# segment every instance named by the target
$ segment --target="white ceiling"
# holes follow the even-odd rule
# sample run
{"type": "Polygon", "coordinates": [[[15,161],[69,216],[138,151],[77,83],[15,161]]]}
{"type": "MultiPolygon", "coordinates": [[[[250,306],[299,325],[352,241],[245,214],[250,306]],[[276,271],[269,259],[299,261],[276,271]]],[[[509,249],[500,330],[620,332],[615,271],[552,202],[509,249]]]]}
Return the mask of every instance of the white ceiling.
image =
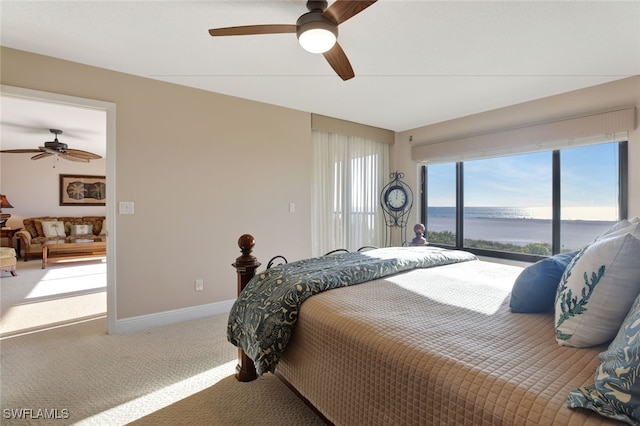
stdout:
{"type": "MultiPolygon", "coordinates": [[[[306,9],[304,0],[274,1],[11,1],[1,0],[1,45],[136,75],[358,122],[396,131],[400,131],[640,74],[640,1],[417,1],[381,0],[340,26],[339,42],[350,60],[357,77],[345,82],[337,77],[321,55],[309,54],[299,46],[294,34],[223,37],[209,37],[208,28],[268,23],[293,24],[306,9]]],[[[65,130],[60,140],[71,147],[91,151],[89,118],[76,115],[24,108],[2,101],[2,149],[9,149],[24,143],[31,148],[50,138],[49,127],[65,130]]]]}
{"type": "MultiPolygon", "coordinates": [[[[24,148],[35,149],[48,141],[53,141],[55,137],[49,129],[56,129],[64,131],[58,137],[59,141],[67,144],[69,148],[88,151],[104,157],[106,153],[106,112],[102,110],[79,107],[60,103],[48,102],[13,96],[4,95],[0,97],[0,109],[1,113],[0,124],[0,150],[24,148]]],[[[9,155],[37,155],[33,154],[6,154],[9,155]]]]}

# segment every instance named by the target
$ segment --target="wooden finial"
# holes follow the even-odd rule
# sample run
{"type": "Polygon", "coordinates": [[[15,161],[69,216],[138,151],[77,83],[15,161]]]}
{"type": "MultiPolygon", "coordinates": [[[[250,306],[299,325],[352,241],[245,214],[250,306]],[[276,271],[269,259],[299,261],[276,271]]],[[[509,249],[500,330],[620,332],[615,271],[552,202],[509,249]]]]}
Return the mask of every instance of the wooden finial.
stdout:
{"type": "Polygon", "coordinates": [[[420,246],[427,245],[427,241],[423,236],[426,229],[423,224],[416,224],[413,229],[415,233],[415,238],[413,238],[411,245],[414,246],[420,246]]]}
{"type": "Polygon", "coordinates": [[[248,254],[250,254],[252,250],[255,245],[255,240],[253,236],[249,234],[242,234],[238,240],[238,245],[242,251],[243,255],[248,254]]]}
{"type": "Polygon", "coordinates": [[[242,234],[238,240],[238,245],[242,252],[242,256],[238,257],[235,262],[234,266],[239,267],[249,267],[253,266],[258,267],[260,264],[255,257],[251,255],[252,250],[255,245],[255,240],[253,236],[249,234],[242,234]]]}

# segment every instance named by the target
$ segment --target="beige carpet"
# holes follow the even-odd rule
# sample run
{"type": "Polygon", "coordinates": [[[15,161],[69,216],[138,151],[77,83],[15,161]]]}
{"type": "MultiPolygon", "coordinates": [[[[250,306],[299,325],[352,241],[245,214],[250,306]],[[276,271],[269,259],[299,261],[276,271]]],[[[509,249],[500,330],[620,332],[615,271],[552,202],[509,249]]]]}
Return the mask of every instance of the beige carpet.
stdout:
{"type": "Polygon", "coordinates": [[[130,423],[161,425],[306,425],[323,424],[318,417],[284,385],[270,374],[250,383],[239,383],[233,376],[236,363],[237,349],[226,341],[226,314],[128,334],[106,335],[106,318],[99,318],[0,339],[0,407],[2,411],[1,425],[122,425],[130,423]],[[42,419],[45,414],[57,416],[57,420],[42,419]]]}
{"type": "Polygon", "coordinates": [[[17,263],[17,276],[13,277],[8,273],[0,274],[0,337],[14,335],[36,329],[69,323],[81,319],[93,318],[106,315],[106,263],[102,260],[53,264],[41,270],[41,260],[36,259],[25,262],[20,258],[17,263]]]}
{"type": "Polygon", "coordinates": [[[252,382],[246,383],[240,383],[232,376],[227,377],[205,390],[131,423],[132,426],[181,425],[269,425],[275,426],[286,425],[324,425],[323,421],[299,401],[296,396],[273,375],[267,374],[252,382]]]}

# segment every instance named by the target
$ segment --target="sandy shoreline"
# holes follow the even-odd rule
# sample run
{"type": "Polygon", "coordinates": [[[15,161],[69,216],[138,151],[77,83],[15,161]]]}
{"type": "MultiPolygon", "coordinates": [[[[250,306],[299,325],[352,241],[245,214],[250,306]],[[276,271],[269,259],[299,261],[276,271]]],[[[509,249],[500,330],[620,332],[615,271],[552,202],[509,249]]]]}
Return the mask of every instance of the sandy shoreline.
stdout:
{"type": "MultiPolygon", "coordinates": [[[[543,219],[465,218],[464,227],[464,235],[466,239],[487,240],[522,245],[533,243],[551,243],[552,233],[552,221],[543,219]]],[[[595,237],[615,223],[611,221],[597,221],[570,220],[561,222],[561,245],[563,250],[576,250],[582,248],[591,242],[595,237]]],[[[454,218],[430,217],[427,226],[430,231],[455,231],[455,225],[454,218]]]]}

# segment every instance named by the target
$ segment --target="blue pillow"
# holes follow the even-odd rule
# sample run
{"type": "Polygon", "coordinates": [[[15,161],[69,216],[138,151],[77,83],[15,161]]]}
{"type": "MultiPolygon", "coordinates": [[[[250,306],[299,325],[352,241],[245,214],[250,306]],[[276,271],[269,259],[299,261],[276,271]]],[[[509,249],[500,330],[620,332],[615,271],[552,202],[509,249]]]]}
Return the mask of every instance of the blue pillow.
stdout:
{"type": "Polygon", "coordinates": [[[601,363],[594,374],[594,384],[585,386],[570,392],[567,401],[568,408],[584,408],[592,410],[603,416],[622,421],[634,425],[640,424],[640,295],[635,300],[616,336],[606,351],[599,354],[599,359],[601,363]]]}
{"type": "Polygon", "coordinates": [[[517,278],[512,289],[510,303],[511,311],[517,313],[530,313],[549,312],[554,310],[556,293],[561,277],[568,265],[578,252],[573,250],[573,252],[558,254],[533,264],[524,269],[517,278]]]}

